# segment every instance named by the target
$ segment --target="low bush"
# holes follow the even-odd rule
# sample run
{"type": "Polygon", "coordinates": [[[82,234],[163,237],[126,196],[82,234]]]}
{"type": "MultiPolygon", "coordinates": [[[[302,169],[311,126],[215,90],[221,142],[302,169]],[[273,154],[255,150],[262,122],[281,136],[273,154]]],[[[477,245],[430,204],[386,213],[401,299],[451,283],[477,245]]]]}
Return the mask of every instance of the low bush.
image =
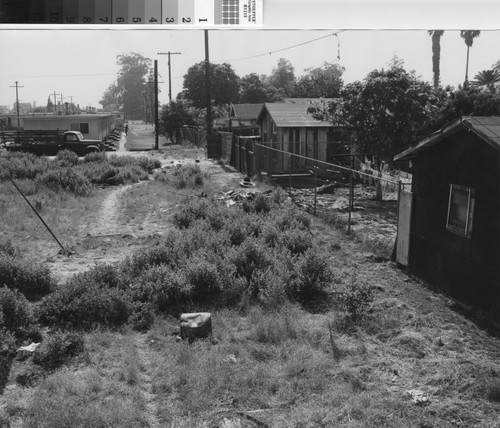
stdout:
{"type": "Polygon", "coordinates": [[[22,294],[15,290],[12,290],[6,287],[2,287],[0,290],[0,329],[4,328],[17,336],[21,336],[30,329],[34,322],[34,317],[29,302],[22,294]]]}
{"type": "Polygon", "coordinates": [[[173,217],[173,221],[176,227],[181,228],[188,228],[193,225],[195,221],[206,218],[210,207],[213,202],[211,202],[204,198],[191,198],[183,202],[178,210],[173,217]]]}
{"type": "Polygon", "coordinates": [[[59,168],[53,168],[37,176],[35,181],[39,184],[42,184],[54,191],[65,190],[79,196],[89,196],[92,190],[90,181],[82,174],[75,169],[67,166],[64,166],[59,168]]]}
{"type": "Polygon", "coordinates": [[[333,273],[329,266],[327,254],[314,247],[309,249],[299,258],[290,261],[290,269],[291,267],[289,286],[289,296],[294,300],[305,303],[323,295],[328,286],[330,286],[334,278],[333,273]]]}
{"type": "Polygon", "coordinates": [[[0,287],[7,287],[20,292],[30,299],[35,299],[50,292],[54,286],[55,282],[52,277],[48,268],[34,263],[18,256],[15,250],[7,250],[4,252],[0,252],[0,287]]]}
{"type": "Polygon", "coordinates": [[[112,327],[119,326],[127,322],[130,312],[130,294],[124,290],[110,287],[102,282],[93,280],[91,276],[85,276],[85,274],[77,274],[69,280],[67,284],[58,287],[50,294],[43,299],[39,308],[39,318],[41,322],[54,326],[88,329],[96,325],[112,327]]]}
{"type": "Polygon", "coordinates": [[[190,164],[186,165],[178,164],[171,168],[157,172],[154,176],[154,179],[172,186],[178,189],[183,189],[187,188],[194,189],[203,185],[205,180],[205,175],[197,164],[190,164]]]}
{"type": "Polygon", "coordinates": [[[84,339],[81,334],[72,332],[55,332],[42,342],[40,346],[35,351],[33,355],[33,362],[38,365],[47,370],[53,370],[58,368],[67,363],[69,359],[83,352],[84,350],[84,339]]]}
{"type": "Polygon", "coordinates": [[[340,307],[348,313],[353,321],[357,321],[363,317],[364,317],[374,298],[373,289],[370,285],[364,282],[358,281],[356,269],[352,271],[351,277],[342,284],[335,290],[336,300],[340,307]]]}
{"type": "Polygon", "coordinates": [[[72,151],[68,150],[62,150],[57,153],[55,160],[62,167],[71,167],[77,165],[79,162],[79,158],[77,154],[72,151]]]}

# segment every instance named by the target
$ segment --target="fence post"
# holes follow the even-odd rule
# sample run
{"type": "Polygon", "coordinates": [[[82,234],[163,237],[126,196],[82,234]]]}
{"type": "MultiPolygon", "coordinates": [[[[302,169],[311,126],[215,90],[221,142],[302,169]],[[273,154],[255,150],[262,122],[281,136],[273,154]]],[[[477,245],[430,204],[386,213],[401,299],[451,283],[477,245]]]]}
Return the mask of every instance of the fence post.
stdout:
{"type": "Polygon", "coordinates": [[[350,160],[349,181],[350,181],[349,196],[349,200],[348,221],[348,234],[351,234],[351,222],[352,218],[353,202],[354,197],[353,180],[353,158],[351,154],[350,160]]]}
{"type": "Polygon", "coordinates": [[[314,214],[316,217],[317,211],[317,170],[315,167],[314,172],[314,214]]]}
{"type": "Polygon", "coordinates": [[[289,187],[289,192],[291,195],[292,183],[292,166],[291,153],[289,153],[289,187]]]}

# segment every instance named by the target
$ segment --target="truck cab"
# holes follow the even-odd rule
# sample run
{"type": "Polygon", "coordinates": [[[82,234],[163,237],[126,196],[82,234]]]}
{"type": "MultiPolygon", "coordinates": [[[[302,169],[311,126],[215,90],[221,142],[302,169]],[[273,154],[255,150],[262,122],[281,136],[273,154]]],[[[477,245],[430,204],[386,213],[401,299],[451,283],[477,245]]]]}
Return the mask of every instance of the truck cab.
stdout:
{"type": "Polygon", "coordinates": [[[106,150],[103,142],[99,140],[86,140],[82,133],[78,131],[65,131],[62,137],[62,142],[59,149],[65,149],[70,150],[81,156],[94,152],[100,152],[106,150]]]}

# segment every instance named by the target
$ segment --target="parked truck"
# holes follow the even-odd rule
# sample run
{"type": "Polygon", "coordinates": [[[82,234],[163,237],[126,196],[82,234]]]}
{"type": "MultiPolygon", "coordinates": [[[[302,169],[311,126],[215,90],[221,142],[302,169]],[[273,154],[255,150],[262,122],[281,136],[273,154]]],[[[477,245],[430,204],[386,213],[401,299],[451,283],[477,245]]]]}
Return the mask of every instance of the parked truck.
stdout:
{"type": "Polygon", "coordinates": [[[58,151],[66,149],[74,152],[80,156],[84,156],[88,153],[105,151],[106,147],[104,142],[99,140],[87,140],[80,131],[48,131],[20,130],[18,131],[4,131],[0,133],[2,145],[9,151],[14,151],[29,152],[41,155],[55,155],[58,151]]]}

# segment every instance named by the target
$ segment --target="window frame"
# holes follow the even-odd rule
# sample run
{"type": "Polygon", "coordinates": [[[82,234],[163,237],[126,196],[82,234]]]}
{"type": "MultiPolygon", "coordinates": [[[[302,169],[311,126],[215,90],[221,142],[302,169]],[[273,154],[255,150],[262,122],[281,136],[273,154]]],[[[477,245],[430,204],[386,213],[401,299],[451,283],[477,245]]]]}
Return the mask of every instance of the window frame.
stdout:
{"type": "Polygon", "coordinates": [[[471,238],[473,227],[473,223],[475,204],[475,189],[472,187],[454,184],[450,184],[450,188],[448,202],[448,207],[446,225],[447,230],[465,238],[471,238]],[[451,223],[450,220],[451,220],[450,216],[452,213],[452,205],[453,195],[455,190],[459,191],[463,191],[467,192],[467,210],[466,215],[465,224],[463,228],[451,223]]]}

